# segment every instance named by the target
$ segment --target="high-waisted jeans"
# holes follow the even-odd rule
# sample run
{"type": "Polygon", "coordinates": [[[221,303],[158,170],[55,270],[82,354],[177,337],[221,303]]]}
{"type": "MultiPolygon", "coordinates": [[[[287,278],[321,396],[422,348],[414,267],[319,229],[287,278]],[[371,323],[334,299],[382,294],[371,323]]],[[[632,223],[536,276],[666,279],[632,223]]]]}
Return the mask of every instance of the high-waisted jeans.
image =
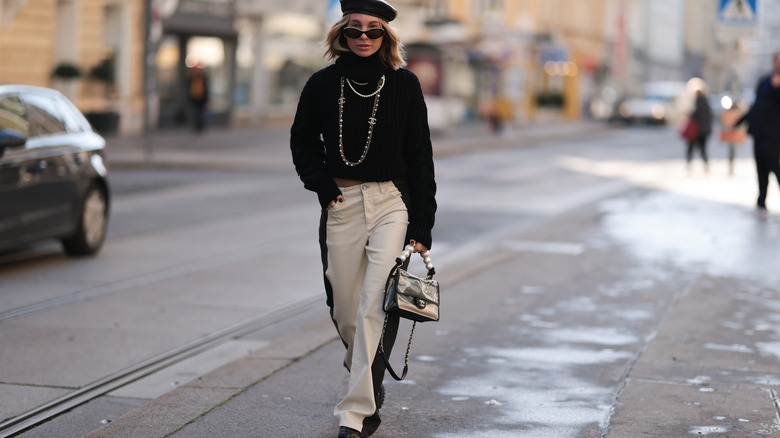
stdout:
{"type": "MultiPolygon", "coordinates": [[[[386,279],[403,247],[408,224],[407,208],[398,187],[392,182],[368,182],[341,189],[344,201],[323,212],[320,230],[320,243],[324,268],[326,290],[332,318],[341,339],[347,349],[343,365],[350,371],[348,393],[333,411],[338,419],[341,425],[360,431],[366,429],[375,430],[380,423],[375,401],[385,372],[385,364],[377,354],[385,316],[382,306],[386,279]]],[[[389,354],[397,332],[398,318],[390,318],[384,342],[385,351],[389,354]]]]}

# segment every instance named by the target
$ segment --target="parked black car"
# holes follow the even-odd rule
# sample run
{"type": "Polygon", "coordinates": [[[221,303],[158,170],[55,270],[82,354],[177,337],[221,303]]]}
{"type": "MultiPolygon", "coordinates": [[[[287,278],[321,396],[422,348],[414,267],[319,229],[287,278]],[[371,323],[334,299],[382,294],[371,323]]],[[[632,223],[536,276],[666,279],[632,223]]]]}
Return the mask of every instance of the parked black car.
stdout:
{"type": "Polygon", "coordinates": [[[96,253],[104,243],[108,219],[110,196],[105,159],[105,140],[94,131],[83,115],[65,96],[54,90],[32,86],[0,85],[0,251],[17,248],[30,243],[48,239],[60,239],[66,252],[71,255],[87,255],[96,253]]]}

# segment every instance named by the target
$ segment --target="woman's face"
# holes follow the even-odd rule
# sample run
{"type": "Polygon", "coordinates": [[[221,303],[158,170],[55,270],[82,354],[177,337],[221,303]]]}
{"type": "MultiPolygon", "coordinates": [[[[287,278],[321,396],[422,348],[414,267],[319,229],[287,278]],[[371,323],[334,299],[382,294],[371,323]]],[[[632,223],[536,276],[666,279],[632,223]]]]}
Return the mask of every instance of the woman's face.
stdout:
{"type": "MultiPolygon", "coordinates": [[[[358,56],[364,57],[368,57],[376,53],[381,47],[384,35],[377,39],[370,39],[366,34],[362,34],[359,38],[352,38],[345,36],[349,49],[358,56]]],[[[382,25],[378,18],[366,14],[352,13],[350,19],[346,27],[352,27],[361,30],[378,29],[382,29],[382,25]]]]}

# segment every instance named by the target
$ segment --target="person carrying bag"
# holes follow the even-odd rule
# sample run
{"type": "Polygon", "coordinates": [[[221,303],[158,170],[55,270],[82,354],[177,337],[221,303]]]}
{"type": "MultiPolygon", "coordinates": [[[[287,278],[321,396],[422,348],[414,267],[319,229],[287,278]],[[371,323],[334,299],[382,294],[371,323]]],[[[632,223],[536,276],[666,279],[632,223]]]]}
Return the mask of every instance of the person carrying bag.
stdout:
{"type": "Polygon", "coordinates": [[[346,350],[343,363],[349,374],[349,384],[343,397],[333,410],[339,423],[338,438],[362,438],[374,434],[381,422],[379,411],[385,398],[384,385],[385,363],[379,352],[381,338],[384,352],[390,356],[398,328],[399,316],[391,313],[386,319],[383,304],[387,276],[399,251],[411,240],[412,251],[424,253],[430,249],[436,208],[433,154],[425,102],[419,80],[412,72],[402,67],[406,64],[399,35],[389,24],[398,14],[393,7],[383,0],[341,0],[342,18],[332,25],[326,37],[326,57],[336,62],[313,74],[303,88],[291,130],[290,145],[295,168],[305,188],[316,193],[320,209],[319,239],[327,302],[335,328],[346,350]]]}

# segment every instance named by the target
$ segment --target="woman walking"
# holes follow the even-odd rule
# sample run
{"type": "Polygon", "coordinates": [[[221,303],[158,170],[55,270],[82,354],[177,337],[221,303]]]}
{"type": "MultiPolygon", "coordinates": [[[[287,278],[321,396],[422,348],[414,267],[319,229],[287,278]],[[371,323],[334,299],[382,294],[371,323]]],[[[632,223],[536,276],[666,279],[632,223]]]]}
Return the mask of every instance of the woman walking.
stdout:
{"type": "Polygon", "coordinates": [[[694,110],[690,117],[695,121],[698,127],[698,136],[692,140],[688,140],[687,157],[686,155],[688,170],[690,173],[694,150],[698,148],[704,163],[705,172],[709,171],[707,148],[707,140],[712,131],[712,112],[707,99],[703,90],[697,90],[696,94],[694,110]]]}
{"type": "MultiPolygon", "coordinates": [[[[383,379],[386,364],[377,354],[385,316],[382,306],[386,278],[404,245],[410,242],[416,252],[424,252],[431,247],[431,234],[436,210],[434,170],[426,107],[418,78],[406,68],[399,36],[388,24],[398,15],[392,6],[381,0],[341,0],[343,18],[333,25],[326,37],[326,57],[336,62],[313,74],[303,89],[291,131],[291,150],[296,170],[306,189],[316,192],[321,207],[320,242],[327,302],[333,322],[346,349],[344,365],[350,374],[346,395],[333,409],[339,423],[338,438],[358,438],[371,436],[380,424],[379,409],[384,399],[383,379]]],[[[398,318],[389,318],[383,347],[389,355],[397,331],[398,318]]]]}

